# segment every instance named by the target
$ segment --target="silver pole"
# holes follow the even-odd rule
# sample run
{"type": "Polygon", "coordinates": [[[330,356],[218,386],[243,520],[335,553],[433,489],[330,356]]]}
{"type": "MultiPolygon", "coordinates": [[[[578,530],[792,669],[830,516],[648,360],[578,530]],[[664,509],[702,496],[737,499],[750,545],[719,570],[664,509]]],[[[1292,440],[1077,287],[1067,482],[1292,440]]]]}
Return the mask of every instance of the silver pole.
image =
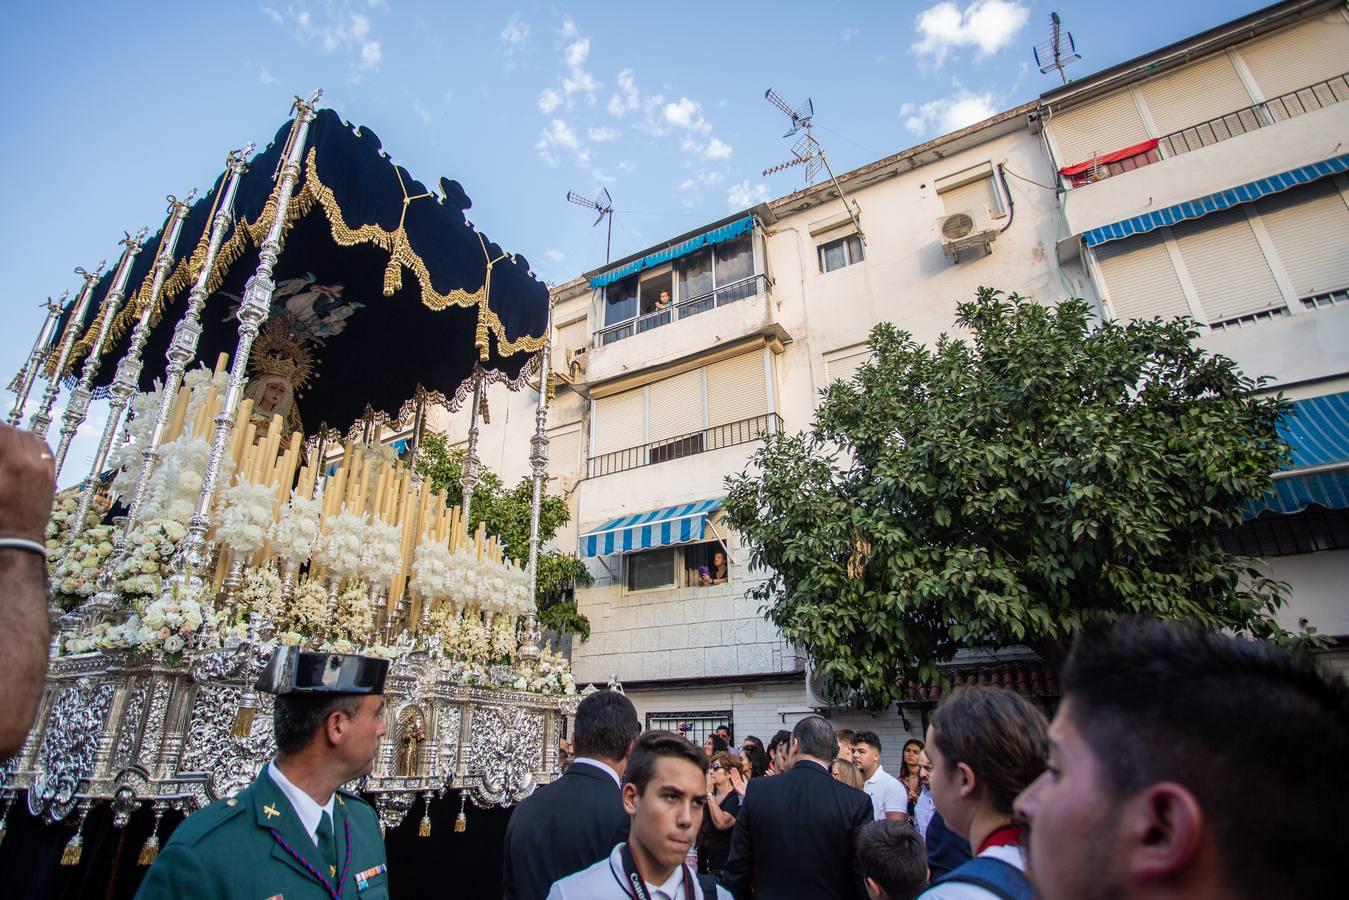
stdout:
{"type": "Polygon", "coordinates": [[[49,297],[45,304],[47,316],[41,328],[37,339],[23,367],[14,380],[13,386],[16,394],[15,404],[7,421],[12,427],[19,427],[23,409],[42,364],[49,354],[51,336],[69,293],[67,289],[56,303],[52,303],[49,297]]]}
{"type": "MultiPolygon", "coordinates": [[[[216,426],[197,506],[171,563],[173,573],[165,583],[165,592],[172,596],[194,599],[201,604],[204,617],[209,620],[213,605],[205,594],[202,576],[207,565],[206,536],[210,523],[210,510],[244,386],[252,345],[270,310],[271,299],[275,289],[272,272],[280,252],[286,217],[300,172],[300,160],[304,151],[309,126],[315,117],[315,107],[322,94],[320,89],[306,101],[297,97],[292,108],[296,114],[288,153],[279,165],[280,179],[276,192],[275,217],[261,246],[258,266],[246,285],[237,316],[240,322],[236,350],[232,358],[228,390],[221,411],[214,421],[216,426]]],[[[209,640],[214,632],[209,625],[202,629],[201,638],[209,640]]]]}
{"type": "Polygon", "coordinates": [[[483,397],[483,379],[481,370],[475,367],[472,405],[466,455],[464,461],[461,475],[462,497],[462,517],[466,529],[470,530],[469,521],[474,491],[479,479],[478,471],[480,462],[477,453],[479,435],[478,416],[483,397]]]}
{"type": "Polygon", "coordinates": [[[157,305],[173,259],[182,226],[196,193],[195,187],[184,202],[169,195],[169,217],[154,266],[151,290],[131,335],[128,351],[119,362],[110,393],[109,414],[88,475],[81,487],[75,520],[71,528],[72,536],[81,533],[94,496],[96,485],[105,465],[124,412],[136,390],[142,368],[142,351],[149,334],[150,320],[157,305]]]}
{"type": "Polygon", "coordinates": [[[101,261],[93,274],[78,266],[74,271],[86,280],[75,302],[74,309],[63,330],[56,361],[39,407],[30,418],[29,430],[41,437],[45,437],[52,421],[51,412],[60,389],[60,382],[78,336],[79,325],[87,310],[94,287],[101,277],[106,261],[101,261]]]}
{"type": "Polygon", "coordinates": [[[543,484],[546,477],[549,440],[546,433],[548,412],[547,408],[550,367],[552,326],[551,303],[544,347],[540,356],[539,396],[535,412],[536,422],[535,432],[531,439],[532,496],[527,571],[530,594],[529,610],[526,614],[518,654],[521,661],[528,667],[538,659],[540,652],[538,643],[541,638],[536,619],[540,520],[543,484]]]}
{"type": "Polygon", "coordinates": [[[205,258],[190,293],[183,317],[176,325],[171,345],[167,353],[168,364],[160,396],[155,425],[143,455],[141,469],[128,510],[125,528],[117,543],[118,548],[124,547],[125,539],[138,519],[146,494],[150,478],[158,459],[158,449],[164,435],[186,369],[195,356],[201,329],[199,319],[208,294],[208,286],[216,258],[233,217],[233,204],[239,180],[247,169],[246,161],[255,146],[250,142],[241,149],[229,153],[226,164],[228,176],[222,188],[213,219],[205,258]]]}
{"type": "Polygon", "coordinates": [[[113,321],[124,300],[132,262],[142,249],[142,241],[149,229],[143,226],[134,237],[128,233],[121,242],[124,248],[111,289],[103,304],[98,332],[85,359],[80,379],[67,402],[54,461],[55,473],[59,475],[71,442],[79,426],[85,421],[92,396],[92,384],[101,366],[101,354],[113,321]]]}

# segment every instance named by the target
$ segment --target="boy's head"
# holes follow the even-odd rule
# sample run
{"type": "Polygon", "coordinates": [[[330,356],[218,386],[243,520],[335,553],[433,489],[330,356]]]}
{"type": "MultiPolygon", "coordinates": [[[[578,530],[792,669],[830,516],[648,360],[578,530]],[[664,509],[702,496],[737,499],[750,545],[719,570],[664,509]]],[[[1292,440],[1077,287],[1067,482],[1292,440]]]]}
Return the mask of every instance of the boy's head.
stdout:
{"type": "Polygon", "coordinates": [[[913,900],[925,889],[928,878],[925,846],[921,836],[911,824],[894,820],[878,820],[868,824],[859,831],[857,842],[858,861],[865,878],[868,894],[871,900],[913,900]]]}
{"type": "Polygon", "coordinates": [[[667,731],[649,731],[638,736],[629,759],[623,791],[624,807],[631,817],[630,840],[662,868],[673,868],[681,863],[697,838],[703,817],[707,791],[706,777],[708,761],[700,749],[678,734],[667,731]]]}

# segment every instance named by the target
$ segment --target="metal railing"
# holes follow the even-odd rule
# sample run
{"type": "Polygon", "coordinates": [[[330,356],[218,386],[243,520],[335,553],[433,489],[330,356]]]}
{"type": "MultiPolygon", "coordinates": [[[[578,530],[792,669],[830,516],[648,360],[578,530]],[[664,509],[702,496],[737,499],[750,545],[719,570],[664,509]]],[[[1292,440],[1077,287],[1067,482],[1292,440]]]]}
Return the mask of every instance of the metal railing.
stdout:
{"type": "Polygon", "coordinates": [[[595,346],[604,346],[706,311],[758,295],[766,292],[766,275],[757,274],[717,288],[705,294],[679,302],[666,309],[652,311],[604,328],[596,334],[595,346]]]}
{"type": "Polygon", "coordinates": [[[1173,157],[1323,108],[1349,99],[1349,72],[1246,108],[1235,111],[1164,136],[1159,141],[1164,157],[1173,157]]]}
{"type": "Polygon", "coordinates": [[[782,430],[782,419],[777,413],[769,413],[626,449],[607,453],[592,457],[588,460],[587,477],[595,477],[615,473],[758,440],[768,435],[782,430]]]}

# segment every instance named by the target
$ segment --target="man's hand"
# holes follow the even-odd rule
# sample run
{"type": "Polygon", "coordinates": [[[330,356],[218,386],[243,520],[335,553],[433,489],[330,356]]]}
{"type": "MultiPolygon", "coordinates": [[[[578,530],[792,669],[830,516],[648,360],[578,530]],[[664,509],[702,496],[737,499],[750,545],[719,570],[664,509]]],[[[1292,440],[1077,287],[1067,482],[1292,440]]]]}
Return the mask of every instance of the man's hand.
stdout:
{"type": "Polygon", "coordinates": [[[33,433],[0,424],[0,537],[12,537],[44,542],[46,528],[51,513],[55,484],[54,457],[45,441],[33,433]]]}

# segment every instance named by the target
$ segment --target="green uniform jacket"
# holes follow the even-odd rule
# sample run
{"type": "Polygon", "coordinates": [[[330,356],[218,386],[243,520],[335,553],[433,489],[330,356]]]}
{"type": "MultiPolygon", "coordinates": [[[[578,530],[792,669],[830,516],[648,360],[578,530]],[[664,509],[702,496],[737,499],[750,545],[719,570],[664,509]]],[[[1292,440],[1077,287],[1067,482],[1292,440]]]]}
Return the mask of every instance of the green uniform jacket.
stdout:
{"type": "MultiPolygon", "coordinates": [[[[203,900],[306,900],[330,897],[324,886],[273,837],[273,829],[298,853],[321,871],[320,852],[303,827],[292,806],[264,768],[253,784],[234,797],[221,800],[189,816],[178,826],[148,872],[136,896],[138,900],[158,900],[162,898],[199,898],[203,900]]],[[[351,829],[352,856],[347,876],[342,885],[342,900],[388,900],[385,846],[374,808],[357,796],[339,790],[334,807],[334,827],[340,873],[346,848],[344,828],[351,829]]]]}

